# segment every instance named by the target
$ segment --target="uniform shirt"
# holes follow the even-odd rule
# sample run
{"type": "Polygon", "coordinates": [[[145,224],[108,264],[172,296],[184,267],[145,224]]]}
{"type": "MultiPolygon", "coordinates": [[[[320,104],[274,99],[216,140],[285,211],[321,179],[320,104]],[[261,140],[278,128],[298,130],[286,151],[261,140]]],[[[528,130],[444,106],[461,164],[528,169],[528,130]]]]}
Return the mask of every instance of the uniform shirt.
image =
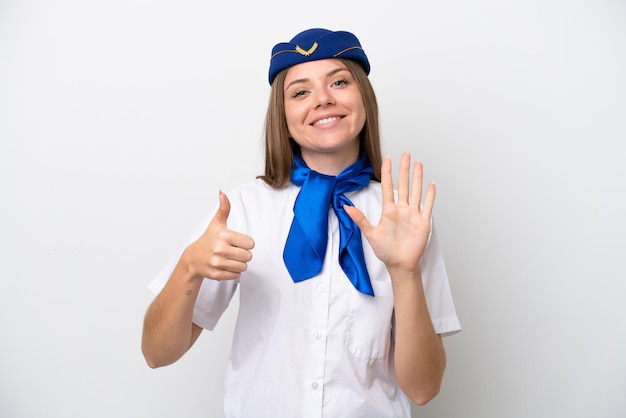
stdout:
{"type": "MultiPolygon", "coordinates": [[[[374,254],[367,240],[363,238],[364,253],[375,297],[357,292],[338,264],[339,229],[334,210],[329,210],[328,243],[325,261],[320,275],[299,283],[293,282],[283,262],[282,253],[293,217],[293,205],[300,188],[292,184],[282,189],[271,188],[260,179],[228,192],[231,205],[228,228],[251,236],[256,241],[252,259],[238,281],[203,280],[193,315],[193,322],[206,329],[213,329],[239,286],[240,302],[233,342],[226,373],[224,409],[225,417],[305,418],[310,417],[410,417],[410,403],[396,381],[393,366],[393,295],[390,277],[384,265],[374,254]]],[[[435,230],[431,227],[431,235],[422,262],[422,276],[430,314],[437,333],[448,335],[460,330],[435,230]]],[[[379,221],[382,205],[380,182],[371,182],[367,188],[345,195],[375,224],[379,221]]],[[[181,254],[177,254],[152,282],[149,288],[155,293],[161,291],[181,254]]],[[[204,220],[181,249],[201,235],[214,215],[216,208],[204,220]]]]}

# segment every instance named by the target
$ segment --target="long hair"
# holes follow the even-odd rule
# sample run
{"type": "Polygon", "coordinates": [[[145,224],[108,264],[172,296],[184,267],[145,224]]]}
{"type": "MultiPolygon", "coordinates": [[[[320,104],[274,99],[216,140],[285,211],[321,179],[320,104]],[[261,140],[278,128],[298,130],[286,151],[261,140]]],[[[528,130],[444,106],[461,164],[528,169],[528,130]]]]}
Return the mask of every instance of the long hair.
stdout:
{"type": "MultiPolygon", "coordinates": [[[[289,135],[285,114],[284,93],[283,89],[286,76],[287,68],[277,74],[272,84],[265,122],[265,175],[257,176],[269,185],[276,188],[284,187],[289,183],[295,154],[299,151],[299,146],[289,135]]],[[[380,181],[382,158],[380,139],[379,112],[376,96],[369,79],[360,64],[354,61],[346,59],[340,59],[354,76],[361,94],[366,114],[366,120],[363,128],[359,135],[361,151],[366,153],[372,166],[374,180],[380,181]]]]}

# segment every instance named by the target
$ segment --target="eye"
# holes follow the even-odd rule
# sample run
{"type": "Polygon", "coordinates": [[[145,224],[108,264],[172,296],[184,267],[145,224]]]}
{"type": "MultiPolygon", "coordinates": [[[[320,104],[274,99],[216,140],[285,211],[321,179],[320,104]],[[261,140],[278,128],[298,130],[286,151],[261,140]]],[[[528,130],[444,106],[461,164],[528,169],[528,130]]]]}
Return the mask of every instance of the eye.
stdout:
{"type": "Polygon", "coordinates": [[[305,96],[307,93],[307,91],[302,89],[295,91],[292,95],[293,98],[297,98],[305,96]]]}
{"type": "Polygon", "coordinates": [[[335,87],[339,87],[344,86],[348,84],[348,81],[345,79],[341,79],[334,82],[333,82],[332,86],[335,87]]]}

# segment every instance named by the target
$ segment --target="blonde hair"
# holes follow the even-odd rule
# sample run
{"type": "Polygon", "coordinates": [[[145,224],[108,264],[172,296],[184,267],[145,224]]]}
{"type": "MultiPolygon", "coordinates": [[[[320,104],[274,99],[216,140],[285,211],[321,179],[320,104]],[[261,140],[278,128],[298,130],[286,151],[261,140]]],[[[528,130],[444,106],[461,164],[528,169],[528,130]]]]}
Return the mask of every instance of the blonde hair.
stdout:
{"type": "MultiPolygon", "coordinates": [[[[277,74],[272,83],[268,106],[265,121],[265,174],[257,177],[263,180],[269,185],[276,188],[284,187],[289,183],[295,154],[300,147],[289,136],[285,114],[284,93],[283,89],[287,68],[277,74]]],[[[354,76],[361,94],[366,113],[366,120],[360,135],[360,144],[361,152],[365,152],[372,166],[374,180],[380,181],[380,172],[382,161],[380,138],[379,116],[377,100],[372,86],[368,77],[361,65],[356,61],[345,59],[340,59],[354,76]]]]}

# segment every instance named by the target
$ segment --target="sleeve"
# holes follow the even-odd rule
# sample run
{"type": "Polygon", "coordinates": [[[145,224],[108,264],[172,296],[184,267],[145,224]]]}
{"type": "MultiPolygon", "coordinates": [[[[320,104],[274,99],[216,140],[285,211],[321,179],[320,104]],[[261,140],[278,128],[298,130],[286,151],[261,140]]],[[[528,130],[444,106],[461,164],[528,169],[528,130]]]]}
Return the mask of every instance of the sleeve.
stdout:
{"type": "MultiPolygon", "coordinates": [[[[194,310],[192,322],[205,329],[213,330],[219,320],[229,305],[235,293],[239,280],[221,280],[221,281],[205,278],[201,286],[194,310]]],[[[156,295],[161,291],[169,279],[177,263],[185,248],[202,235],[217,209],[217,207],[200,222],[176,253],[153,279],[148,286],[149,291],[156,295]]]]}
{"type": "Polygon", "coordinates": [[[436,332],[444,336],[452,335],[461,331],[460,322],[458,318],[454,304],[443,257],[436,232],[434,221],[432,220],[431,233],[427,247],[421,261],[422,271],[422,278],[427,302],[432,321],[436,332]]]}

